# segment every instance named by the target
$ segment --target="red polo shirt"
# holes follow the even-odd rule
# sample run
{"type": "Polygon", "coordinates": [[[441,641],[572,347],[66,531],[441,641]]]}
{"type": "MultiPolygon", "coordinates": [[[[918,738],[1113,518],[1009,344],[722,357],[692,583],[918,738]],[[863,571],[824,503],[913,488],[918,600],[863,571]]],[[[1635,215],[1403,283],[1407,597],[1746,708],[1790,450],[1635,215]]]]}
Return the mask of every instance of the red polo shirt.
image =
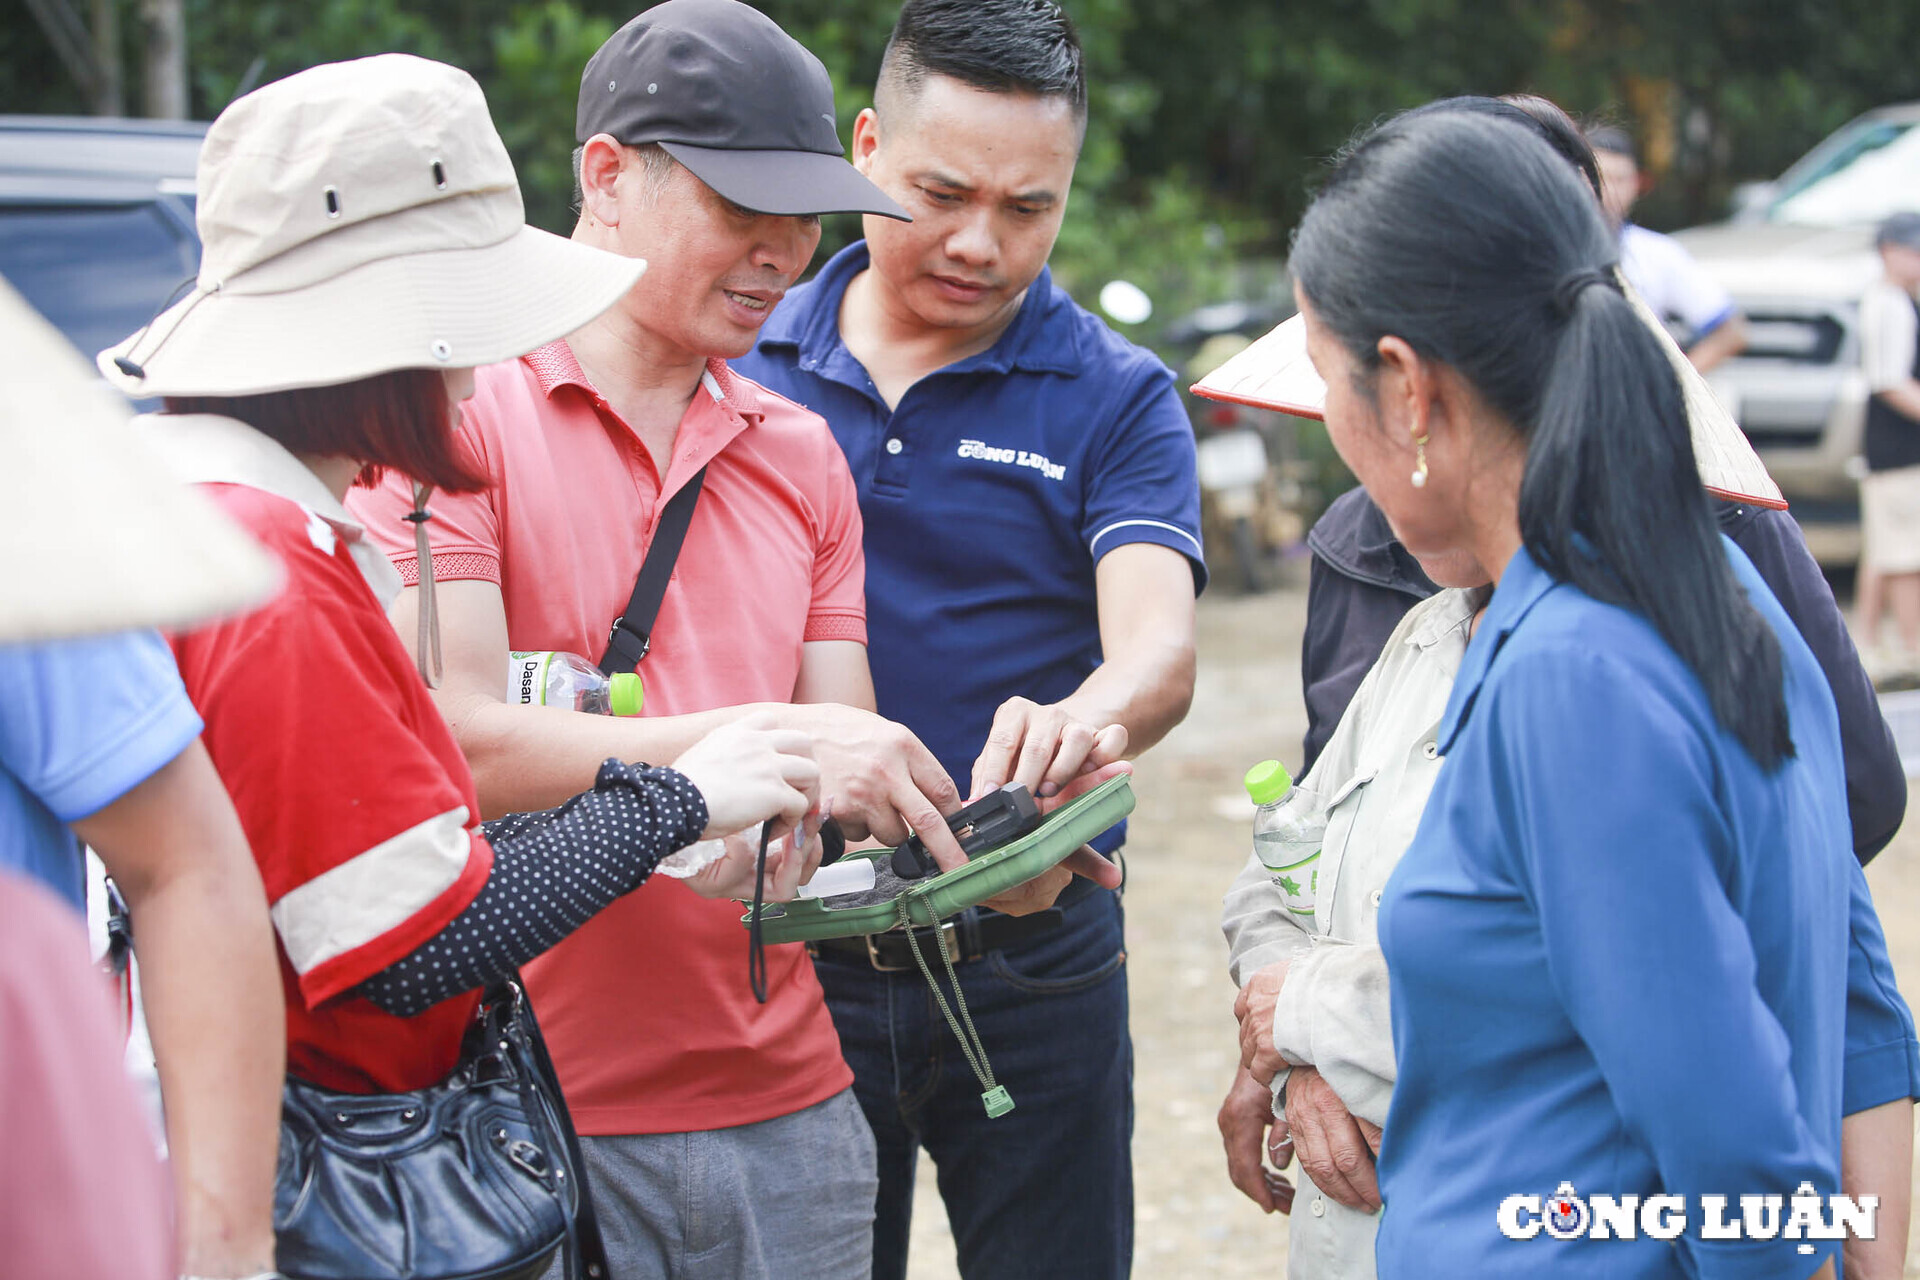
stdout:
{"type": "Polygon", "coordinates": [[[203,741],[228,792],[260,868],[277,935],[286,1000],[289,1072],[325,1088],[354,1093],[403,1092],[438,1083],[454,1068],[479,992],[453,997],[412,1018],[395,1017],[350,990],[434,937],[480,893],[492,865],[467,762],[350,551],[353,528],[263,489],[221,482],[201,490],[283,562],[285,590],[258,611],[170,638],[183,682],[206,723],[203,741]]]}
{"type": "MultiPolygon", "coordinates": [[[[478,370],[476,395],[463,407],[461,435],[490,480],[481,494],[434,496],[429,533],[438,577],[496,582],[502,591],[511,648],[568,650],[597,661],[627,600],[665,504],[704,464],[707,478],[642,665],[646,714],[675,715],[752,702],[792,700],[804,642],[865,639],[861,525],[852,477],[823,419],[711,362],[678,428],[673,456],[663,479],[640,441],[588,381],[565,342],[556,342],[519,360],[478,370]]],[[[661,877],[615,903],[525,971],[578,1128],[591,1135],[677,1132],[734,1126],[792,1113],[834,1095],[852,1082],[810,961],[800,946],[768,947],[769,1001],[759,1006],[747,986],[747,939],[736,902],[704,900],[661,877]]],[[[349,501],[409,583],[418,580],[411,530],[400,518],[412,503],[402,481],[392,477],[376,491],[357,491],[349,501]]]]}

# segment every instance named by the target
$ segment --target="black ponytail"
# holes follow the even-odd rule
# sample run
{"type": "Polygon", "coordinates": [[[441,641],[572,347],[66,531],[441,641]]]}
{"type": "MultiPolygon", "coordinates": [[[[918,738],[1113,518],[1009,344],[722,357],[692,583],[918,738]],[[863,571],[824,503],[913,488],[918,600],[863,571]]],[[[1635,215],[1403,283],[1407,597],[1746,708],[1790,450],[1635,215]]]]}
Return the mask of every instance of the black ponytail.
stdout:
{"type": "Polygon", "coordinates": [[[1615,274],[1616,250],[1594,200],[1565,161],[1531,131],[1480,113],[1412,112],[1375,129],[1342,160],[1297,231],[1290,267],[1317,313],[1366,371],[1378,366],[1377,342],[1389,333],[1460,373],[1528,442],[1518,513],[1523,543],[1543,570],[1599,599],[1641,612],[1700,680],[1718,722],[1767,770],[1791,755],[1778,640],[1744,594],[1727,560],[1695,463],[1682,391],[1666,351],[1622,293],[1615,274]]]}
{"type": "Polygon", "coordinates": [[[1571,581],[1592,597],[1635,609],[1646,617],[1704,683],[1716,717],[1767,770],[1793,754],[1782,690],[1782,660],[1776,636],[1752,606],[1732,573],[1695,467],[1683,396],[1666,351],[1614,284],[1578,290],[1571,298],[1558,352],[1547,377],[1540,417],[1530,437],[1518,511],[1522,536],[1533,557],[1553,576],[1571,581]]]}
{"type": "Polygon", "coordinates": [[[1532,131],[1562,156],[1586,180],[1596,199],[1601,197],[1602,184],[1596,155],[1577,123],[1552,101],[1534,94],[1511,94],[1496,98],[1474,95],[1465,95],[1437,100],[1406,111],[1400,118],[1408,119],[1436,112],[1461,111],[1510,121],[1532,131]]]}

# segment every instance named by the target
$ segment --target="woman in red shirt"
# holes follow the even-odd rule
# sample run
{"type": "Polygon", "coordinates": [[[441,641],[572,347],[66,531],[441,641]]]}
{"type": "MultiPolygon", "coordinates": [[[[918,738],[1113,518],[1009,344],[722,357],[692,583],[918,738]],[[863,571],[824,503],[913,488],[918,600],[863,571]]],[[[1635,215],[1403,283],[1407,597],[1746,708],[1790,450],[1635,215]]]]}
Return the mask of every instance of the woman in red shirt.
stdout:
{"type": "MultiPolygon", "coordinates": [[[[451,67],[397,54],[303,71],[236,101],[209,128],[196,184],[204,260],[194,292],[100,360],[105,374],[133,396],[164,396],[168,411],[143,422],[181,470],[282,560],[287,585],[264,609],[172,640],[184,681],[207,726],[205,743],[235,803],[265,880],[288,1000],[288,1071],[323,1088],[362,1093],[413,1091],[441,1080],[455,1065],[482,987],[557,942],[687,844],[766,822],[795,832],[815,805],[819,774],[805,735],[742,723],[710,735],[665,769],[607,760],[592,790],[551,811],[482,822],[467,765],[428,694],[429,650],[417,672],[383,611],[401,585],[390,565],[340,503],[348,488],[391,467],[415,480],[417,529],[432,489],[474,489],[481,473],[456,452],[450,427],[475,365],[513,358],[574,330],[622,296],[645,266],[527,228],[511,165],[472,78],[451,67]]],[[[740,849],[688,883],[710,896],[751,894],[755,868],[740,849]]],[[[769,861],[772,896],[790,896],[807,860],[788,837],[769,861]]]]}

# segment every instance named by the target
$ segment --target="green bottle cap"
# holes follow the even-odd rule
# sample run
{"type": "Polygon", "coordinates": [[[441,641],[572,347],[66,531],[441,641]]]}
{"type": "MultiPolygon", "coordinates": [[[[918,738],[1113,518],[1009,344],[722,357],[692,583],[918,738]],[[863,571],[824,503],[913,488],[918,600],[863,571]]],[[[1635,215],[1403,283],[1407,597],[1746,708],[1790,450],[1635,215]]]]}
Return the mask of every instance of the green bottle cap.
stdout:
{"type": "Polygon", "coordinates": [[[634,716],[639,714],[643,704],[644,692],[641,678],[636,672],[614,673],[609,679],[609,709],[614,716],[634,716]]]}
{"type": "Polygon", "coordinates": [[[1274,803],[1284,797],[1293,784],[1287,769],[1278,760],[1266,760],[1255,765],[1246,772],[1243,781],[1247,793],[1256,804],[1263,806],[1274,803]]]}
{"type": "Polygon", "coordinates": [[[1014,1109],[1015,1104],[1004,1086],[997,1086],[981,1095],[988,1118],[999,1118],[1014,1109]]]}

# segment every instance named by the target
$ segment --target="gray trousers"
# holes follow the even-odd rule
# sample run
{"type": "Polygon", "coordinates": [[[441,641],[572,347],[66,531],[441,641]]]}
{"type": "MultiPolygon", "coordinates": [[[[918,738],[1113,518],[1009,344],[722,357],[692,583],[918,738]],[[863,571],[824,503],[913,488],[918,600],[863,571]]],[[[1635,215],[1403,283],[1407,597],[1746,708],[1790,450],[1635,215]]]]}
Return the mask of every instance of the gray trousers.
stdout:
{"type": "MultiPolygon", "coordinates": [[[[587,1176],[614,1280],[866,1280],[870,1275],[876,1182],[875,1141],[851,1089],[799,1112],[750,1125],[688,1133],[581,1137],[587,1176]]],[[[558,1260],[544,1280],[563,1280],[558,1260]]]]}

